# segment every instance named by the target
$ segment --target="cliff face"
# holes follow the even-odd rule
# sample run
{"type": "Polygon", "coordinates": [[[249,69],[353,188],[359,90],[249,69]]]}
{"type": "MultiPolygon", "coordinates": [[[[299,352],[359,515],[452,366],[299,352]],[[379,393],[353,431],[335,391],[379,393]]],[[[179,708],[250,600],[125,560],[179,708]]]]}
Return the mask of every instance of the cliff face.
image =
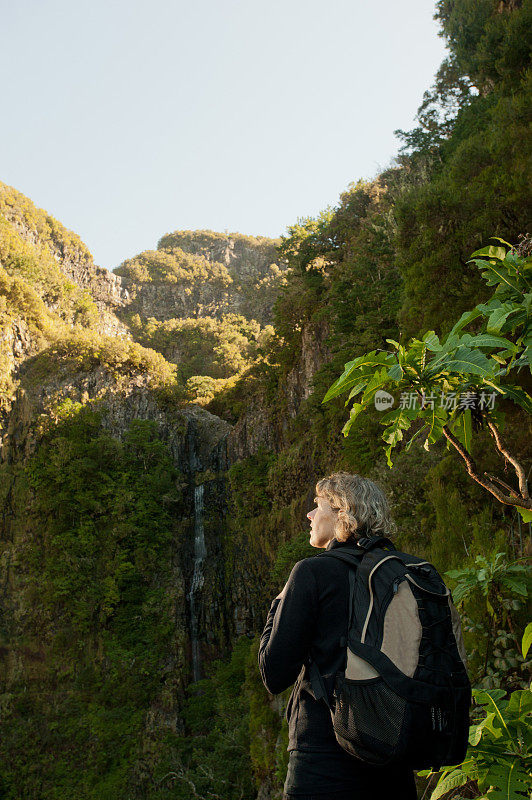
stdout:
{"type": "MultiPolygon", "coordinates": [[[[0,404],[0,698],[7,720],[17,720],[16,702],[22,687],[31,686],[43,696],[60,688],[66,693],[76,692],[73,675],[54,678],[56,640],[63,624],[61,613],[46,614],[31,591],[32,574],[27,557],[40,546],[42,520],[25,471],[45,442],[46,430],[86,408],[100,413],[102,427],[116,443],[126,440],[132,420],[154,423],[157,438],[164,446],[178,475],[174,493],[160,499],[169,512],[174,532],[169,554],[150,577],[151,583],[164,588],[165,605],[174,621],[159,685],[144,709],[138,759],[133,766],[133,796],[137,796],[147,771],[151,776],[162,735],[184,733],[183,705],[187,684],[202,677],[211,661],[226,654],[237,637],[256,632],[264,607],[261,589],[270,572],[271,559],[244,530],[228,535],[228,468],[264,449],[275,453],[282,447],[287,424],[310,393],[313,374],[329,356],[326,323],[304,327],[300,358],[288,374],[284,388],[285,408],[276,413],[263,392],[251,392],[247,406],[233,425],[196,404],[177,403],[155,389],[148,367],[142,368],[135,353],[126,365],[123,354],[113,355],[113,340],[131,341],[131,333],[119,317],[135,307],[158,319],[224,313],[229,310],[268,320],[280,272],[274,266],[272,241],[229,235],[185,232],[162,238],[161,243],[224,267],[226,273],[214,267],[227,292],[212,284],[137,282],[96,267],[82,242],[49,217],[7,194],[2,212],[15,245],[22,248],[29,267],[19,273],[7,247],[3,249],[8,313],[1,325],[2,373],[7,376],[0,404]],[[62,356],[40,357],[75,330],[88,334],[62,356]],[[107,356],[96,340],[90,348],[90,332],[106,336],[107,356]],[[13,299],[22,290],[30,301],[14,306],[13,299]]],[[[106,630],[103,626],[86,645],[97,661],[105,652],[106,630]]],[[[62,443],[52,457],[61,458],[62,443]]]]}
{"type": "MultiPolygon", "coordinates": [[[[47,683],[46,672],[57,635],[63,624],[60,616],[45,617],[29,594],[26,555],[39,531],[34,529],[39,523],[30,500],[20,507],[20,498],[24,496],[25,478],[21,469],[40,448],[39,421],[52,419],[56,410],[66,399],[101,412],[103,428],[116,440],[122,440],[132,419],[150,420],[155,423],[159,439],[166,445],[180,477],[176,499],[168,501],[176,532],[168,557],[151,577],[154,584],[165,587],[165,602],[173,620],[173,630],[165,660],[162,686],[145,709],[143,728],[144,748],[168,731],[183,732],[181,705],[187,683],[203,675],[206,663],[224,653],[233,631],[233,615],[226,598],[223,545],[220,533],[224,524],[226,488],[224,474],[227,467],[226,438],[231,426],[198,406],[170,410],[161,408],[143,375],[118,381],[103,368],[92,373],[52,380],[36,386],[25,386],[23,381],[17,392],[0,456],[2,514],[0,518],[0,597],[2,632],[0,647],[0,693],[4,699],[3,712],[7,718],[16,713],[13,705],[22,684],[33,681],[35,657],[39,659],[43,692],[47,683]],[[199,560],[196,545],[197,531],[201,527],[205,556],[199,560]],[[201,507],[197,504],[197,484],[204,498],[201,507]]],[[[74,692],[70,678],[63,678],[61,691],[74,692]]],[[[93,647],[97,653],[103,645],[103,639],[93,647]]]]}
{"type": "MultiPolygon", "coordinates": [[[[17,235],[34,250],[38,260],[42,259],[42,250],[46,251],[57,266],[61,274],[81,289],[85,289],[95,303],[99,313],[97,328],[99,333],[124,337],[130,337],[127,328],[115,315],[115,310],[127,303],[129,296],[127,290],[122,287],[120,279],[107,270],[95,265],[91,254],[78,236],[67,230],[56,220],[41,209],[36,208],[28,198],[7,185],[0,183],[0,216],[6,220],[17,235]]],[[[57,310],[52,297],[47,296],[46,287],[42,286],[42,297],[52,312],[57,310]]]]}
{"type": "Polygon", "coordinates": [[[209,231],[180,231],[161,237],[157,251],[147,251],[125,262],[115,270],[115,275],[122,278],[122,285],[129,293],[129,311],[138,313],[145,318],[153,317],[161,321],[178,318],[192,318],[210,316],[217,318],[229,313],[241,314],[248,319],[254,319],[263,325],[271,321],[273,303],[283,280],[286,265],[278,262],[275,247],[276,241],[262,237],[247,237],[236,234],[222,234],[209,231]]]}
{"type": "Polygon", "coordinates": [[[299,358],[287,375],[281,388],[285,403],[281,414],[268,402],[263,391],[250,393],[249,401],[230,433],[227,440],[228,456],[231,463],[256,454],[261,447],[267,450],[278,451],[282,449],[285,443],[285,435],[292,419],[296,417],[302,403],[309,397],[313,390],[312,383],[313,377],[323,364],[330,360],[332,354],[326,344],[329,327],[326,320],[307,324],[302,328],[301,350],[299,358]]]}
{"type": "Polygon", "coordinates": [[[169,250],[177,247],[189,253],[203,256],[209,260],[225,265],[233,279],[247,281],[265,277],[269,274],[269,266],[276,261],[275,246],[279,240],[274,240],[264,237],[254,237],[237,234],[222,234],[210,231],[179,231],[162,236],[157,248],[169,250]]]}

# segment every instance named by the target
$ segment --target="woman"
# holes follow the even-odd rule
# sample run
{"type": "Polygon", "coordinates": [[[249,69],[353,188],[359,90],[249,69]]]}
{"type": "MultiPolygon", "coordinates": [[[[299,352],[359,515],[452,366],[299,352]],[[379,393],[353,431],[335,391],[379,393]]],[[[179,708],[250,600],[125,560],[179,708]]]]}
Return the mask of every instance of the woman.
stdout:
{"type": "MultiPolygon", "coordinates": [[[[329,710],[324,701],[315,699],[304,667],[309,655],[317,663],[331,702],[336,673],[343,670],[348,618],[349,584],[349,567],[337,559],[322,559],[310,557],[296,563],[284,588],[272,603],[261,639],[259,651],[259,666],[264,684],[270,693],[279,694],[295,682],[286,710],[289,732],[289,761],[283,800],[404,800],[415,800],[417,796],[413,772],[408,768],[374,767],[366,765],[345,752],[336,741],[329,710]]],[[[387,500],[380,488],[370,480],[359,475],[337,472],[316,483],[315,507],[306,515],[311,522],[310,544],[317,548],[353,548],[360,536],[393,535],[396,527],[391,518],[387,500]]]]}

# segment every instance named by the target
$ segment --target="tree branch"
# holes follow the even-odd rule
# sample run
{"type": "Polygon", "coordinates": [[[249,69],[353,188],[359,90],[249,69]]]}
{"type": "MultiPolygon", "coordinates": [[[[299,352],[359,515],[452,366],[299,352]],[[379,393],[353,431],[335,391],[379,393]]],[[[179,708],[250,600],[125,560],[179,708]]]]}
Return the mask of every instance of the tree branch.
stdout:
{"type": "Polygon", "coordinates": [[[524,469],[520,463],[512,456],[511,456],[503,442],[498,429],[494,422],[488,419],[486,421],[492,435],[495,440],[498,449],[508,462],[509,462],[513,465],[519,480],[519,490],[523,499],[529,499],[528,487],[524,469]]]}
{"type": "MultiPolygon", "coordinates": [[[[524,482],[526,493],[523,493],[521,479],[520,480],[521,495],[519,495],[508,487],[514,496],[507,495],[503,494],[497,486],[489,479],[483,478],[478,472],[475,461],[472,456],[463,446],[452,433],[448,427],[444,425],[442,431],[446,437],[459,453],[465,462],[467,471],[471,478],[484,488],[503,504],[522,507],[532,509],[532,501],[529,496],[526,487],[526,479],[524,482]]],[[[514,460],[509,458],[514,465],[517,464],[516,471],[518,467],[522,472],[524,479],[524,472],[520,466],[514,460]]]]}
{"type": "Polygon", "coordinates": [[[486,472],[483,473],[492,481],[496,481],[503,486],[509,491],[512,496],[517,497],[519,496],[516,490],[511,487],[501,479],[486,472]]]}

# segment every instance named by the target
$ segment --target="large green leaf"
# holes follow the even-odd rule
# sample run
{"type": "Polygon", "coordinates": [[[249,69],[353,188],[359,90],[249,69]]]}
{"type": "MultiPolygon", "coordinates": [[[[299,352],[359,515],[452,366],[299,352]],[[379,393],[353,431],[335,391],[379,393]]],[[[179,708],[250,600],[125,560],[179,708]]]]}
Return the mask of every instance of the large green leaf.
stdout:
{"type": "Polygon", "coordinates": [[[388,413],[381,419],[381,423],[387,425],[391,423],[382,434],[382,437],[386,442],[395,444],[403,438],[402,431],[408,429],[412,423],[412,419],[405,411],[405,409],[398,409],[388,413]]]}
{"type": "Polygon", "coordinates": [[[511,364],[511,369],[519,368],[518,373],[523,366],[528,366],[532,370],[532,346],[527,345],[518,358],[511,364]]]}
{"type": "Polygon", "coordinates": [[[523,658],[526,658],[531,645],[532,645],[532,621],[526,626],[522,641],[522,648],[521,646],[523,658]]]}
{"type": "Polygon", "coordinates": [[[347,406],[350,400],[364,389],[368,382],[370,378],[369,376],[356,382],[351,389],[350,393],[347,399],[344,404],[344,406],[347,406]]]}
{"type": "Polygon", "coordinates": [[[512,576],[508,575],[501,575],[499,579],[502,583],[514,593],[525,597],[528,597],[527,584],[525,580],[520,580],[512,576]]]}
{"type": "Polygon", "coordinates": [[[494,369],[493,363],[480,350],[472,350],[468,347],[460,346],[454,354],[448,353],[436,360],[436,365],[432,361],[427,368],[426,375],[432,377],[441,372],[448,372],[452,374],[474,374],[484,377],[493,375],[494,369]]]}
{"type": "Polygon", "coordinates": [[[444,426],[448,420],[448,415],[446,410],[440,405],[435,403],[433,409],[429,408],[419,413],[419,417],[426,421],[426,427],[428,427],[428,433],[424,443],[424,449],[429,450],[429,445],[433,444],[441,438],[444,426]]]}
{"type": "Polygon", "coordinates": [[[493,712],[508,736],[508,738],[511,738],[503,713],[504,709],[507,704],[502,698],[505,694],[504,690],[494,689],[483,691],[475,691],[474,695],[477,703],[481,705],[486,705],[493,712]]]}
{"type": "Polygon", "coordinates": [[[457,587],[452,591],[453,599],[455,604],[460,602],[466,597],[475,589],[478,587],[478,581],[476,575],[474,575],[463,579],[457,587]]]}
{"type": "Polygon", "coordinates": [[[472,425],[471,410],[468,408],[458,415],[458,416],[454,421],[451,427],[451,431],[464,446],[468,452],[471,452],[472,432],[472,425]]]}
{"type": "Polygon", "coordinates": [[[383,432],[382,437],[388,444],[385,450],[388,466],[392,468],[391,452],[396,445],[403,437],[403,430],[407,430],[411,425],[418,413],[416,409],[401,408],[389,412],[383,416],[380,423],[390,426],[383,432]]]}
{"type": "MultiPolygon", "coordinates": [[[[509,700],[507,710],[515,714],[518,719],[531,712],[532,710],[532,692],[530,686],[528,689],[520,690],[516,690],[512,692],[509,700]]],[[[523,642],[522,651],[525,658],[531,643],[532,643],[532,623],[529,623],[525,631],[525,635],[523,638],[523,642]],[[525,648],[525,636],[527,635],[527,631],[529,631],[528,647],[525,648]]]]}
{"type": "Polygon", "coordinates": [[[524,390],[520,386],[514,385],[500,385],[500,390],[502,390],[502,396],[511,398],[529,413],[532,413],[532,397],[524,390]]]}
{"type": "Polygon", "coordinates": [[[487,775],[483,783],[483,787],[490,787],[487,796],[488,800],[519,800],[519,798],[526,798],[530,791],[530,775],[525,771],[517,758],[507,756],[502,764],[496,761],[491,764],[487,775]],[[518,796],[517,792],[523,793],[518,796]]]}
{"type": "Polygon", "coordinates": [[[343,425],[342,432],[345,438],[348,436],[350,429],[352,425],[363,409],[364,409],[365,405],[361,403],[355,403],[351,409],[349,418],[347,422],[343,425]]]}
{"type": "Polygon", "coordinates": [[[522,507],[516,506],[516,510],[518,511],[522,518],[525,523],[530,522],[532,522],[532,509],[527,509],[522,507]]]}
{"type": "Polygon", "coordinates": [[[470,726],[468,740],[470,745],[475,746],[478,744],[482,737],[483,731],[483,727],[485,726],[481,723],[475,726],[470,726]]]}
{"type": "Polygon", "coordinates": [[[377,370],[366,386],[362,400],[363,403],[371,402],[377,390],[381,389],[388,385],[390,381],[387,368],[383,367],[381,370],[377,370]]]}
{"type": "Polygon", "coordinates": [[[454,326],[450,332],[449,336],[455,335],[464,327],[482,314],[481,306],[477,306],[477,307],[469,311],[463,313],[458,321],[454,326]]]}
{"type": "MultiPolygon", "coordinates": [[[[500,237],[496,236],[491,236],[490,239],[494,241],[498,241],[505,245],[506,246],[511,249],[515,246],[500,237]]],[[[507,257],[511,256],[511,253],[507,253],[506,256],[507,257]]]]}
{"type": "Polygon", "coordinates": [[[496,263],[476,258],[469,260],[474,262],[482,271],[482,276],[486,281],[488,286],[500,284],[519,291],[519,283],[517,279],[513,277],[508,268],[504,263],[496,263]]]}
{"type": "MultiPolygon", "coordinates": [[[[467,262],[474,260],[479,257],[483,256],[489,258],[494,258],[500,260],[504,260],[506,255],[506,250],[504,247],[494,246],[488,246],[472,253],[470,258],[467,262]]],[[[491,237],[495,239],[497,237],[491,237]]]]}
{"type": "Polygon", "coordinates": [[[435,331],[431,330],[426,333],[423,337],[423,341],[425,342],[427,349],[435,352],[441,350],[442,346],[439,341],[439,337],[435,333],[435,331]]]}
{"type": "Polygon", "coordinates": [[[476,771],[475,759],[471,758],[465,761],[456,769],[446,775],[439,781],[431,795],[431,800],[437,800],[449,791],[465,784],[469,779],[475,775],[476,771]]]}
{"type": "Polygon", "coordinates": [[[346,364],[342,374],[329,388],[321,402],[322,404],[337,396],[353,386],[358,381],[363,377],[367,377],[368,372],[372,374],[374,368],[391,363],[394,356],[390,353],[383,353],[377,354],[377,351],[372,351],[346,364]]]}
{"type": "Polygon", "coordinates": [[[401,365],[397,363],[391,366],[387,373],[389,378],[393,380],[398,381],[402,379],[404,375],[404,371],[401,365]]]}
{"type": "Polygon", "coordinates": [[[470,347],[494,347],[498,348],[503,347],[512,352],[516,352],[518,349],[517,345],[505,338],[486,333],[482,333],[477,335],[473,335],[466,333],[461,338],[461,344],[470,347]]]}
{"type": "Polygon", "coordinates": [[[502,328],[509,316],[518,310],[512,303],[504,303],[498,308],[494,308],[490,314],[486,326],[486,332],[489,334],[498,334],[502,328]]]}

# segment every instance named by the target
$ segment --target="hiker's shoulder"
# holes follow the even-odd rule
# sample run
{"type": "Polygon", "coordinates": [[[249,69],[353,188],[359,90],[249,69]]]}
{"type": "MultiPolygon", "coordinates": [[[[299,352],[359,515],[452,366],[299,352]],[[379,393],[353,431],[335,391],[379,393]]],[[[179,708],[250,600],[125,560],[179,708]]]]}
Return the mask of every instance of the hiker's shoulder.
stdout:
{"type": "Polygon", "coordinates": [[[307,557],[297,562],[294,566],[293,571],[297,575],[304,577],[314,576],[316,579],[325,572],[333,571],[342,565],[336,558],[324,557],[325,551],[307,557]]]}

